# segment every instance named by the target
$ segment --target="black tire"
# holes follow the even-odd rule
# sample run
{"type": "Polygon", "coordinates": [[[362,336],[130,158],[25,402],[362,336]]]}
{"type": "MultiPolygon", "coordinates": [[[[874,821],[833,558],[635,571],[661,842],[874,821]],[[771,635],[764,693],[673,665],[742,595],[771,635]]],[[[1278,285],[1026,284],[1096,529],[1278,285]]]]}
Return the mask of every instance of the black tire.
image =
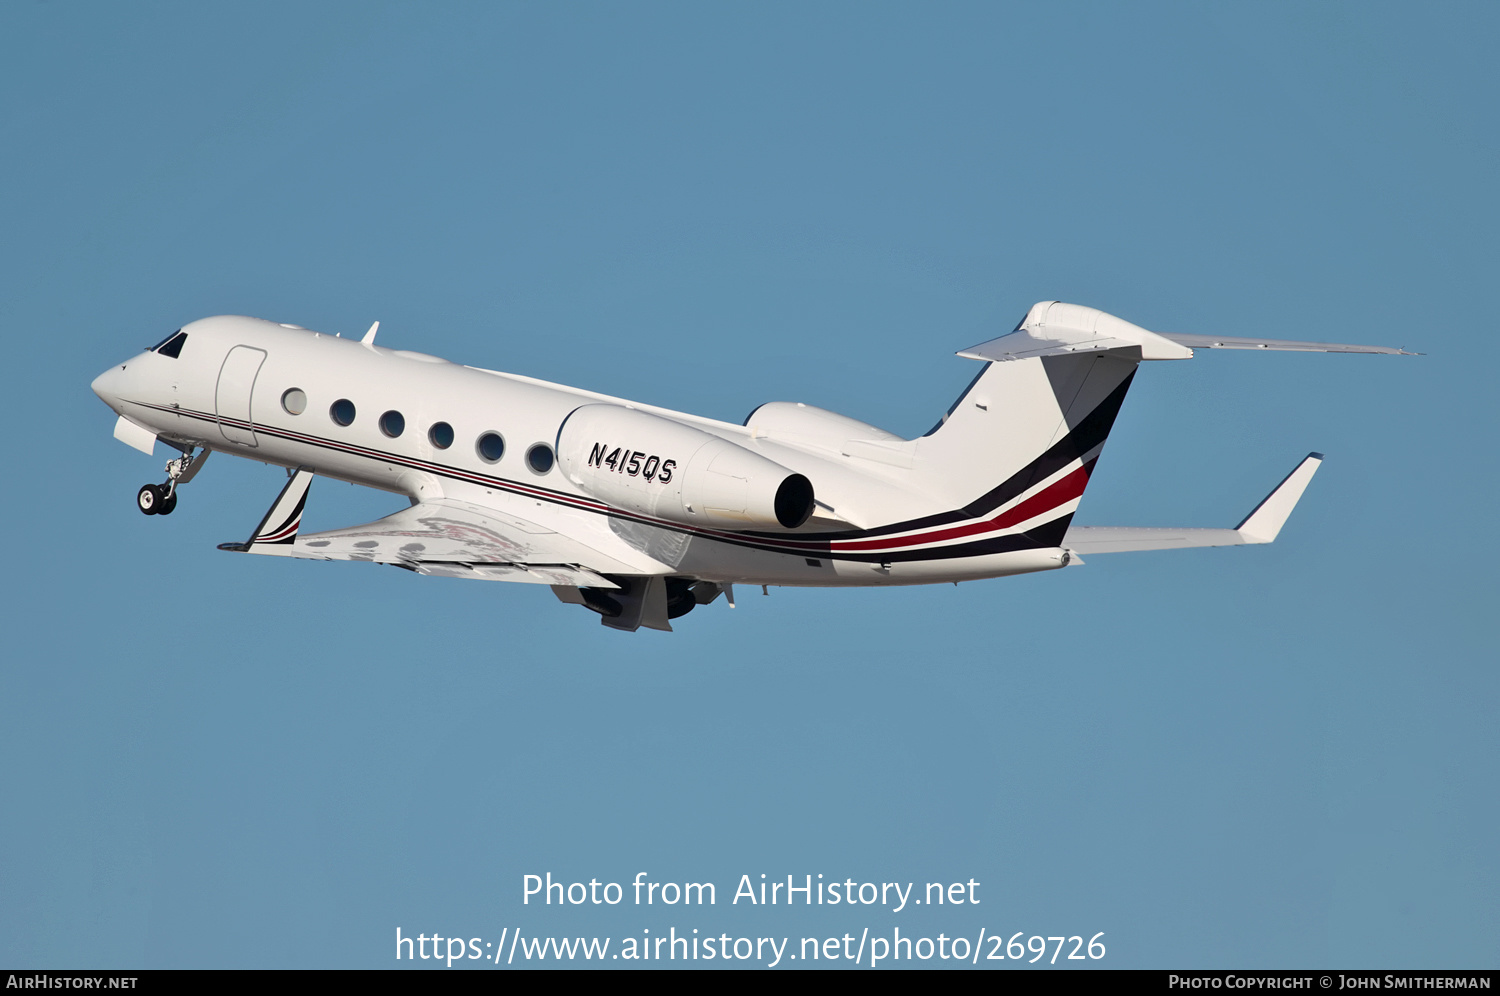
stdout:
{"type": "Polygon", "coordinates": [[[666,580],[667,593],[667,614],[669,619],[676,619],[686,614],[696,607],[696,600],[691,587],[694,582],[690,579],[676,578],[670,578],[666,580]]]}
{"type": "Polygon", "coordinates": [[[599,614],[605,618],[615,618],[622,614],[623,608],[619,602],[601,589],[582,586],[579,590],[583,598],[585,607],[599,614]]]}
{"type": "Polygon", "coordinates": [[[160,504],[157,514],[162,515],[168,515],[176,508],[178,497],[174,489],[170,494],[165,497],[160,504]]]}
{"type": "Polygon", "coordinates": [[[139,489],[137,497],[137,507],[142,513],[150,515],[159,513],[165,497],[162,489],[156,485],[146,484],[139,489]]]}

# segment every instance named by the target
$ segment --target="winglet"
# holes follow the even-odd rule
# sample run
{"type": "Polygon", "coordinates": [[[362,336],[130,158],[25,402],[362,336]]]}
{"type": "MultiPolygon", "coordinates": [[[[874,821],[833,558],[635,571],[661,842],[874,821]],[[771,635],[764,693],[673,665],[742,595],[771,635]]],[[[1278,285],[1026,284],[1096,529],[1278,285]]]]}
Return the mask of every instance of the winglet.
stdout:
{"type": "Polygon", "coordinates": [[[296,538],[313,474],[308,469],[297,469],[247,542],[219,544],[219,549],[235,552],[287,555],[296,538]]]}
{"type": "Polygon", "coordinates": [[[372,344],[379,328],[379,321],[375,321],[363,336],[361,342],[367,344],[372,344]]]}
{"type": "Polygon", "coordinates": [[[1261,544],[1273,542],[1323,460],[1323,454],[1314,452],[1310,454],[1235,528],[1246,544],[1261,544]]]}

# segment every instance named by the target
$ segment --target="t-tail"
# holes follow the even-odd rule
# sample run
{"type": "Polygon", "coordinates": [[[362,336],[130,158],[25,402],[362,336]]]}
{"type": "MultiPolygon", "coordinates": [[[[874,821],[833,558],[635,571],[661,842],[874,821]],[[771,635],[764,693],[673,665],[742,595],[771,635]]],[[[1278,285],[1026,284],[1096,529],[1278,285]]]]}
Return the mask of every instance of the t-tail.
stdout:
{"type": "MultiPolygon", "coordinates": [[[[911,443],[912,470],[954,510],[951,517],[993,534],[1022,535],[1037,547],[1066,547],[1071,522],[1141,361],[1191,359],[1196,348],[1257,349],[1408,354],[1393,348],[1254,338],[1230,338],[1153,332],[1093,308],[1047,300],[1034,305],[1013,332],[958,353],[987,364],[934,430],[911,443]]],[[[1307,481],[1300,478],[1293,504],[1307,481]]],[[[1310,479],[1315,460],[1304,474],[1310,479]]]]}

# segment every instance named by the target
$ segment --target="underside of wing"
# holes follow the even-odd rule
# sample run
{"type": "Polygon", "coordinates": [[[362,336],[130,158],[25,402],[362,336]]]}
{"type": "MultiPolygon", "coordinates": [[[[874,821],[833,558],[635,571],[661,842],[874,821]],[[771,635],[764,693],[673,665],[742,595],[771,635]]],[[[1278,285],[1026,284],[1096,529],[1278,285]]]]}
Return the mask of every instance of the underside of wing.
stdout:
{"type": "Polygon", "coordinates": [[[617,585],[586,567],[593,551],[555,532],[530,532],[521,521],[457,501],[442,499],[421,503],[371,523],[301,536],[280,555],[309,559],[374,562],[403,567],[424,575],[455,578],[611,588],[617,585]]]}
{"type": "Polygon", "coordinates": [[[1068,549],[1081,555],[1108,553],[1239,545],[1251,542],[1243,537],[1238,530],[1223,528],[1189,528],[1181,529],[1138,527],[1087,527],[1073,526],[1068,529],[1064,543],[1068,549]]]}
{"type": "Polygon", "coordinates": [[[312,474],[300,469],[291,479],[248,543],[222,544],[220,549],[305,559],[372,562],[397,566],[430,576],[608,588],[618,587],[599,572],[618,572],[624,565],[570,537],[503,512],[447,498],[425,501],[368,524],[298,536],[297,532],[312,474]]]}

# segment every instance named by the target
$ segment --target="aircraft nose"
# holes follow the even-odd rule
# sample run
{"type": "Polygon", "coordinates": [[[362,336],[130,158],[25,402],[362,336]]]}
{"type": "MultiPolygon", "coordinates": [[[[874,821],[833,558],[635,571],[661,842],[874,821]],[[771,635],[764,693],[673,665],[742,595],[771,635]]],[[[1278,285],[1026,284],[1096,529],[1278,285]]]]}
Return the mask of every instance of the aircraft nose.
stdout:
{"type": "Polygon", "coordinates": [[[91,385],[93,392],[103,401],[113,409],[121,397],[121,386],[125,373],[124,365],[114,365],[94,379],[91,385]]]}

